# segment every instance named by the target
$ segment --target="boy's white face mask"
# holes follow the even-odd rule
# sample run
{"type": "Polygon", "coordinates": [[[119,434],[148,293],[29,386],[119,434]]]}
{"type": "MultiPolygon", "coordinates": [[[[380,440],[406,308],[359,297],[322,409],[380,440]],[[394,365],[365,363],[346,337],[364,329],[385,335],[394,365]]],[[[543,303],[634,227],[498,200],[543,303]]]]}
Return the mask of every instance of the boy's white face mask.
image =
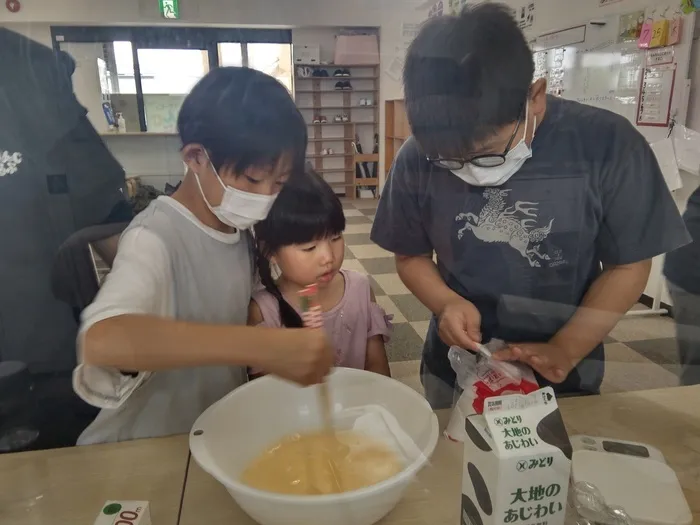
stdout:
{"type": "Polygon", "coordinates": [[[234,228],[241,230],[249,229],[257,223],[266,218],[278,194],[270,195],[265,195],[247,192],[225,185],[205,150],[211,167],[224,191],[221,203],[215,207],[211,205],[204,194],[198,173],[194,173],[202,198],[210,210],[222,223],[234,228]]]}
{"type": "MultiPolygon", "coordinates": [[[[469,184],[475,186],[499,186],[503,184],[513,176],[532,155],[532,150],[525,141],[527,134],[527,127],[529,108],[529,100],[526,104],[525,123],[525,131],[521,140],[507,152],[505,162],[501,165],[493,167],[481,167],[468,163],[458,170],[450,170],[454,174],[469,184]]],[[[532,139],[534,140],[534,136],[537,123],[536,118],[533,121],[532,139]]]]}

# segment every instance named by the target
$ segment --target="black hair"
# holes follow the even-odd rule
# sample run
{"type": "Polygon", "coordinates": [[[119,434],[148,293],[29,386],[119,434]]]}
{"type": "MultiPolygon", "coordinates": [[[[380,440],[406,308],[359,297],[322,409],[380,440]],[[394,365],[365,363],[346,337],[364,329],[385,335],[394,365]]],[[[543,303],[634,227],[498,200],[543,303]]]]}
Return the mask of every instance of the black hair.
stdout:
{"type": "Polygon", "coordinates": [[[431,157],[462,158],[477,143],[492,135],[505,125],[517,121],[523,112],[534,74],[534,63],[531,51],[509,8],[502,4],[487,3],[463,9],[458,15],[443,16],[427,21],[409,47],[404,68],[403,78],[407,116],[414,136],[425,153],[431,157]]]}
{"type": "Polygon", "coordinates": [[[307,167],[306,171],[294,180],[287,183],[280,192],[266,219],[258,223],[254,228],[256,240],[256,257],[259,276],[266,290],[278,300],[282,325],[288,327],[303,327],[302,319],[292,306],[285,300],[273,278],[269,260],[280,248],[291,245],[308,243],[316,240],[341,234],[345,228],[346,222],[341,202],[331,187],[317,174],[307,167]]]}
{"type": "Polygon", "coordinates": [[[282,155],[291,155],[293,174],[303,170],[307,144],[307,127],[288,90],[273,77],[253,69],[236,67],[220,67],[212,70],[197,83],[185,99],[178,115],[177,126],[183,146],[190,144],[200,144],[205,147],[215,168],[230,167],[239,175],[250,167],[274,167],[282,155]]]}

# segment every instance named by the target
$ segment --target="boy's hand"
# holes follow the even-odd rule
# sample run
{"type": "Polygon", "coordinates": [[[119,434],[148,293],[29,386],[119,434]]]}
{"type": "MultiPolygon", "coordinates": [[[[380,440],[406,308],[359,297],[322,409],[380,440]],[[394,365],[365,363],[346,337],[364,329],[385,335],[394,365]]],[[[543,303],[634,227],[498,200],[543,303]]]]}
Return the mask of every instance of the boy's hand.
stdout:
{"type": "Polygon", "coordinates": [[[458,346],[464,349],[475,351],[477,347],[476,343],[480,343],[481,339],[480,327],[481,321],[481,317],[477,308],[470,302],[461,297],[446,304],[442,311],[438,317],[438,330],[440,339],[449,346],[458,346]]]}
{"type": "Polygon", "coordinates": [[[523,343],[521,344],[510,344],[507,348],[498,351],[493,354],[494,358],[501,361],[519,361],[527,364],[545,378],[553,383],[559,383],[563,382],[576,365],[578,361],[569,356],[565,349],[559,347],[551,343],[523,343]]]}
{"type": "Polygon", "coordinates": [[[262,368],[267,372],[297,383],[303,386],[307,386],[320,383],[329,372],[334,360],[334,354],[323,329],[305,329],[285,330],[284,344],[270,353],[269,360],[262,368]]]}

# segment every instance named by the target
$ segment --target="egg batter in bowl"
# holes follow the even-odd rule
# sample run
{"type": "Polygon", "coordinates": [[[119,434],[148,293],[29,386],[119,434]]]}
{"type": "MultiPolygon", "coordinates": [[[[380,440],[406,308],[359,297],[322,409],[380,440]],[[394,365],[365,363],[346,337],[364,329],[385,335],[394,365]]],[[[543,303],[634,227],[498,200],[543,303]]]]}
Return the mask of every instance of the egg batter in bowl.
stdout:
{"type": "Polygon", "coordinates": [[[401,472],[405,467],[399,455],[382,441],[352,430],[345,430],[329,434],[323,431],[287,436],[256,458],[242,473],[241,481],[250,487],[274,493],[293,495],[317,495],[353,491],[379,483],[401,472]]]}

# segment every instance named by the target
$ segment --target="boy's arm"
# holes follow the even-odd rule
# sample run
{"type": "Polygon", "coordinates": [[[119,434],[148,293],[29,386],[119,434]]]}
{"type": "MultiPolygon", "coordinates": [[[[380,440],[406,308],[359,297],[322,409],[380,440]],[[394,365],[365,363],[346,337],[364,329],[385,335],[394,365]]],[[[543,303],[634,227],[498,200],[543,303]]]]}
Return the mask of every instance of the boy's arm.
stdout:
{"type": "Polygon", "coordinates": [[[303,384],[312,384],[321,380],[327,371],[323,369],[325,358],[325,343],[321,330],[281,329],[228,325],[211,325],[178,321],[152,315],[126,314],[99,321],[84,333],[83,346],[83,362],[88,365],[138,371],[155,371],[168,369],[215,365],[240,366],[250,366],[264,369],[303,384]],[[299,356],[296,364],[289,359],[289,354],[299,356]]]}
{"type": "Polygon", "coordinates": [[[95,301],[84,313],[79,343],[80,362],[86,365],[120,370],[149,371],[209,365],[250,365],[263,367],[270,372],[303,384],[309,384],[321,381],[330,367],[332,356],[321,331],[309,330],[287,330],[239,326],[190,323],[172,319],[173,290],[168,252],[160,239],[149,231],[142,229],[134,229],[127,232],[122,238],[114,265],[95,301]]]}

